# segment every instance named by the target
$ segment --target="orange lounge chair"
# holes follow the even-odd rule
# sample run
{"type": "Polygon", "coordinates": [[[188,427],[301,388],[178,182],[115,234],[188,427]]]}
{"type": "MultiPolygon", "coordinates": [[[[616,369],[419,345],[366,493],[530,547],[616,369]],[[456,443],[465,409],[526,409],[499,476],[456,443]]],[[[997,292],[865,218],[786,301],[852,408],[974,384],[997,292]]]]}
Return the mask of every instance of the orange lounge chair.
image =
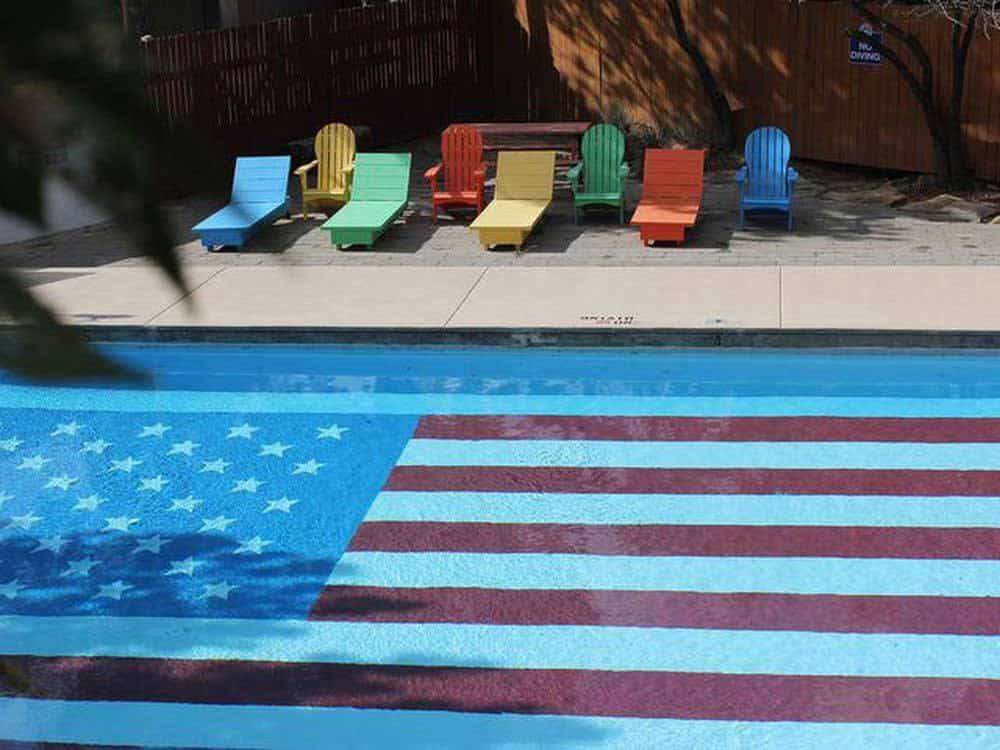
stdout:
{"type": "Polygon", "coordinates": [[[642,197],[630,223],[639,226],[643,244],[647,246],[656,241],[673,241],[682,244],[687,229],[696,223],[702,198],[705,151],[701,150],[683,150],[647,149],[645,153],[645,171],[642,197]]]}

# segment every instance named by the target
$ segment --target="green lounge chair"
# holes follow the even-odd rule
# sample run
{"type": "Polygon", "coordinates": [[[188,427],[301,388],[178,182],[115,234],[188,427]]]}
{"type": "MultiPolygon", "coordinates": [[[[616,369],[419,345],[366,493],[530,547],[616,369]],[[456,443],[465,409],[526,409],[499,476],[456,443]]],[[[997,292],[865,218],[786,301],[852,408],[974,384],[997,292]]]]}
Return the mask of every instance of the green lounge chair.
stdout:
{"type": "Polygon", "coordinates": [[[410,176],[411,154],[359,153],[356,157],[352,191],[350,201],[322,226],[323,230],[329,232],[332,244],[339,250],[344,245],[364,245],[371,248],[376,241],[403,212],[407,204],[410,176]]]}
{"type": "Polygon", "coordinates": [[[624,135],[615,125],[599,124],[588,129],[582,139],[582,161],[567,172],[574,198],[574,222],[579,223],[580,210],[592,206],[605,206],[619,209],[619,222],[624,224],[625,182],[629,174],[629,167],[624,161],[626,147],[624,135]]]}

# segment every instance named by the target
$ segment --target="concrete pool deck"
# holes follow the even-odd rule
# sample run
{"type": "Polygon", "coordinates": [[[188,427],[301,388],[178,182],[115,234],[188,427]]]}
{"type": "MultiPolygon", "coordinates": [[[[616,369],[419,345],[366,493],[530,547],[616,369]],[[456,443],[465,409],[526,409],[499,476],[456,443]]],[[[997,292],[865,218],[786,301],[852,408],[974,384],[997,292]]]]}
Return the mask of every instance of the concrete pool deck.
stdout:
{"type": "Polygon", "coordinates": [[[296,267],[186,266],[189,293],[182,294],[151,266],[22,269],[21,273],[33,290],[67,322],[82,326],[201,327],[276,327],[431,329],[607,329],[921,331],[1000,332],[1000,266],[863,266],[637,267],[296,267]]]}

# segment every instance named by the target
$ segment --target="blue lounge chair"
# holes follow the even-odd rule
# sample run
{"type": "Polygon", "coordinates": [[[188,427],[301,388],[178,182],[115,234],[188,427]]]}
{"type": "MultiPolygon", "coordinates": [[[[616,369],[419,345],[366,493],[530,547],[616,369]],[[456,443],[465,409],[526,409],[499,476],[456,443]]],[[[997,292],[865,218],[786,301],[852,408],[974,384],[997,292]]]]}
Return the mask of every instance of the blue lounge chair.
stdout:
{"type": "Polygon", "coordinates": [[[794,168],[789,167],[791,148],[788,136],[777,127],[763,127],[755,130],[748,136],[745,146],[745,166],[736,172],[735,178],[740,190],[739,228],[743,230],[746,211],[763,210],[778,211],[787,214],[789,231],[793,227],[792,193],[799,176],[794,168]]]}
{"type": "Polygon", "coordinates": [[[254,235],[274,222],[278,218],[289,214],[288,180],[291,164],[290,156],[272,157],[241,157],[237,158],[230,204],[195,226],[192,230],[209,250],[219,246],[242,247],[254,235]]]}

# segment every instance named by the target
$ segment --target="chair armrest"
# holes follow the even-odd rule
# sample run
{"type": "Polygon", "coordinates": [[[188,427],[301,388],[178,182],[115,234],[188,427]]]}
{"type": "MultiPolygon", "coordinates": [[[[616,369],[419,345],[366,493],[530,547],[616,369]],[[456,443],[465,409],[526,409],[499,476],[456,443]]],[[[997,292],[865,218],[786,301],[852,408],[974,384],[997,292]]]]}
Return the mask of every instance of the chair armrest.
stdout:
{"type": "Polygon", "coordinates": [[[579,186],[579,181],[584,168],[584,163],[581,161],[567,171],[567,178],[571,184],[571,188],[575,194],[579,186]]]}
{"type": "Polygon", "coordinates": [[[631,176],[631,170],[629,165],[627,162],[623,162],[620,166],[619,175],[623,178],[627,178],[631,176]]]}
{"type": "Polygon", "coordinates": [[[351,164],[343,168],[342,171],[343,173],[348,174],[353,173],[355,169],[355,163],[352,162],[351,164]]]}
{"type": "Polygon", "coordinates": [[[787,174],[787,179],[790,184],[797,182],[799,178],[799,174],[796,169],[789,167],[787,174]]]}
{"type": "Polygon", "coordinates": [[[294,170],[294,174],[303,177],[310,171],[318,166],[318,160],[315,160],[298,168],[294,170]]]}
{"type": "Polygon", "coordinates": [[[473,175],[477,188],[480,191],[484,190],[488,166],[483,162],[474,170],[473,175]]]}
{"type": "Polygon", "coordinates": [[[426,171],[424,177],[429,182],[432,193],[437,190],[437,181],[440,173],[443,167],[443,163],[439,163],[426,171]]]}
{"type": "Polygon", "coordinates": [[[743,167],[736,171],[734,176],[734,180],[738,183],[742,184],[746,182],[748,174],[748,171],[746,167],[743,167]]]}

